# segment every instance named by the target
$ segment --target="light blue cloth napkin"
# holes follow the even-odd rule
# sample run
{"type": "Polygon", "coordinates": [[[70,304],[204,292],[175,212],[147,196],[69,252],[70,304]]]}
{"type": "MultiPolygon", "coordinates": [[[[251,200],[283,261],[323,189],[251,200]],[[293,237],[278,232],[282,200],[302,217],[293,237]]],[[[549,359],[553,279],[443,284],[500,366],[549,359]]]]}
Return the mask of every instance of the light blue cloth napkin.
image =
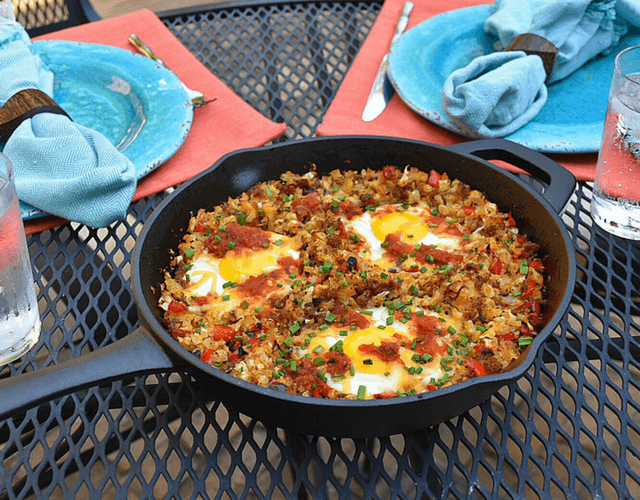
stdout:
{"type": "MultiPolygon", "coordinates": [[[[565,78],[588,61],[599,54],[612,49],[626,32],[629,24],[640,26],[640,0],[497,0],[485,22],[485,31],[496,39],[498,48],[505,48],[521,34],[534,33],[547,39],[558,48],[553,70],[549,79],[549,84],[565,78]]],[[[516,52],[517,56],[506,57],[506,53],[495,53],[478,57],[466,67],[455,71],[448,77],[443,86],[443,107],[451,118],[467,135],[477,138],[503,137],[516,131],[536,116],[546,99],[547,90],[539,69],[543,66],[524,61],[531,58],[542,60],[537,55],[527,56],[522,52],[516,52]],[[493,82],[495,89],[490,89],[493,82]],[[498,54],[505,56],[502,60],[498,54]]]]}
{"type": "MultiPolygon", "coordinates": [[[[48,113],[40,113],[22,122],[5,144],[3,152],[13,163],[17,193],[21,200],[45,212],[95,227],[103,227],[114,221],[124,217],[135,191],[137,178],[134,165],[109,142],[102,134],[74,122],[64,115],[48,113]]],[[[20,23],[0,18],[0,106],[17,92],[25,89],[36,88],[53,98],[53,74],[45,68],[40,58],[30,51],[31,41],[20,23]]]]}
{"type": "Polygon", "coordinates": [[[546,74],[541,57],[518,51],[493,53],[473,60],[469,65],[451,74],[445,82],[443,91],[446,110],[453,120],[471,136],[489,138],[503,137],[523,126],[535,117],[547,100],[547,89],[544,83],[546,74]]]}

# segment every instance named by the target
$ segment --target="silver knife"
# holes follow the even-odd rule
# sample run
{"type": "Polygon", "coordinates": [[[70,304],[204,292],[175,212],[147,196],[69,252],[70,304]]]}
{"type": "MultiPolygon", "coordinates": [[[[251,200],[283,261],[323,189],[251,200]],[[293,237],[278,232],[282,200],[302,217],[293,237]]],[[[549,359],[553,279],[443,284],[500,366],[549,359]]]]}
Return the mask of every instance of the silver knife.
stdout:
{"type": "MultiPolygon", "coordinates": [[[[380,115],[387,105],[394,92],[393,87],[387,76],[388,60],[388,52],[383,58],[362,115],[362,120],[368,122],[373,120],[380,115]]],[[[404,5],[403,10],[397,25],[396,31],[391,42],[391,46],[396,42],[406,28],[409,20],[409,16],[413,7],[413,3],[407,1],[404,5]]]]}

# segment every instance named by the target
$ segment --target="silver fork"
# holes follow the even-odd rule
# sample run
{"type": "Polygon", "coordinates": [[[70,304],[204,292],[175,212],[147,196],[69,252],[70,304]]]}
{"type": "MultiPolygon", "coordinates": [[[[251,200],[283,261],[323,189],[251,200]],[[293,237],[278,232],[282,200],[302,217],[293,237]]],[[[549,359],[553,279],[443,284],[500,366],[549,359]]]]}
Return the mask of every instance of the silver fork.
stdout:
{"type": "MultiPolygon", "coordinates": [[[[143,43],[137,35],[131,34],[128,38],[131,44],[132,44],[145,56],[157,62],[165,67],[167,67],[163,61],[155,55],[147,45],[143,43]]],[[[191,89],[181,82],[185,89],[194,107],[199,107],[208,102],[202,93],[191,89]]]]}

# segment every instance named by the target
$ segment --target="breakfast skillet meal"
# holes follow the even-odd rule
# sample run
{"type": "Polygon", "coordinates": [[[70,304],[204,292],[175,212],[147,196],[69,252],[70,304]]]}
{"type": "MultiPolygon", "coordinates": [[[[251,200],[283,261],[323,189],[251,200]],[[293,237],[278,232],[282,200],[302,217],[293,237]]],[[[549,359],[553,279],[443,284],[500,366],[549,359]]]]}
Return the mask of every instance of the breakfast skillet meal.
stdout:
{"type": "Polygon", "coordinates": [[[304,175],[284,173],[279,180],[263,182],[209,211],[202,209],[191,217],[187,233],[174,254],[163,284],[159,305],[164,311],[164,326],[181,345],[207,363],[248,382],[306,396],[341,399],[389,398],[435,390],[470,378],[502,372],[511,367],[542,326],[541,309],[544,303],[544,271],[537,245],[520,232],[510,214],[502,212],[480,192],[435,171],[427,173],[412,167],[386,166],[382,170],[334,171],[320,178],[313,169],[304,175]]]}

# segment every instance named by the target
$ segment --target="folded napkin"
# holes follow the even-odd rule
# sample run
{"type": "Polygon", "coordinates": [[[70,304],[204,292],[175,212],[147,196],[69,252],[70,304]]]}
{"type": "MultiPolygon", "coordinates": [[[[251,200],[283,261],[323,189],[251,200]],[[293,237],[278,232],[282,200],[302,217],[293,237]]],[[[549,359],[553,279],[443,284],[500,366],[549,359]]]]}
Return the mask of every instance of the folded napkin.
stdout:
{"type": "MultiPolygon", "coordinates": [[[[497,40],[496,45],[501,48],[508,47],[520,34],[533,33],[546,39],[558,49],[553,68],[548,80],[549,84],[565,78],[597,55],[613,49],[630,25],[638,21],[638,0],[498,0],[485,23],[485,32],[497,40]]],[[[536,116],[544,103],[543,97],[546,93],[545,81],[538,65],[526,61],[540,56],[528,56],[523,53],[500,60],[496,53],[477,57],[470,65],[453,72],[446,80],[443,89],[443,105],[452,120],[470,137],[481,138],[503,137],[517,130],[536,116]],[[492,89],[490,82],[496,83],[492,89]]]]}
{"type": "Polygon", "coordinates": [[[519,129],[536,116],[546,101],[548,94],[545,82],[546,74],[542,59],[535,55],[529,55],[520,51],[496,53],[474,59],[469,65],[453,73],[445,82],[443,90],[445,109],[455,122],[474,137],[504,137],[519,129]]]}
{"type": "MultiPolygon", "coordinates": [[[[70,28],[40,36],[37,40],[63,40],[110,45],[137,52],[128,41],[128,36],[135,32],[154,52],[188,87],[202,92],[211,102],[194,110],[193,122],[187,138],[177,152],[166,162],[138,181],[133,201],[155,194],[189,179],[208,168],[224,155],[238,149],[261,146],[283,135],[286,130],[286,124],[271,121],[237,95],[218,78],[183,45],[150,9],[143,9],[131,13],[70,28]]],[[[64,224],[66,220],[50,216],[25,221],[25,229],[28,235],[64,224]]]]}
{"type": "MultiPolygon", "coordinates": [[[[47,112],[43,112],[24,120],[14,131],[4,145],[3,152],[13,162],[16,187],[20,199],[46,212],[95,227],[102,227],[124,216],[136,189],[136,178],[134,165],[123,155],[100,133],[75,123],[67,115],[47,112]]],[[[45,68],[39,57],[30,51],[31,42],[26,32],[20,24],[8,18],[0,18],[0,25],[0,105],[4,105],[17,92],[27,89],[38,89],[53,98],[53,74],[45,68]]]]}

